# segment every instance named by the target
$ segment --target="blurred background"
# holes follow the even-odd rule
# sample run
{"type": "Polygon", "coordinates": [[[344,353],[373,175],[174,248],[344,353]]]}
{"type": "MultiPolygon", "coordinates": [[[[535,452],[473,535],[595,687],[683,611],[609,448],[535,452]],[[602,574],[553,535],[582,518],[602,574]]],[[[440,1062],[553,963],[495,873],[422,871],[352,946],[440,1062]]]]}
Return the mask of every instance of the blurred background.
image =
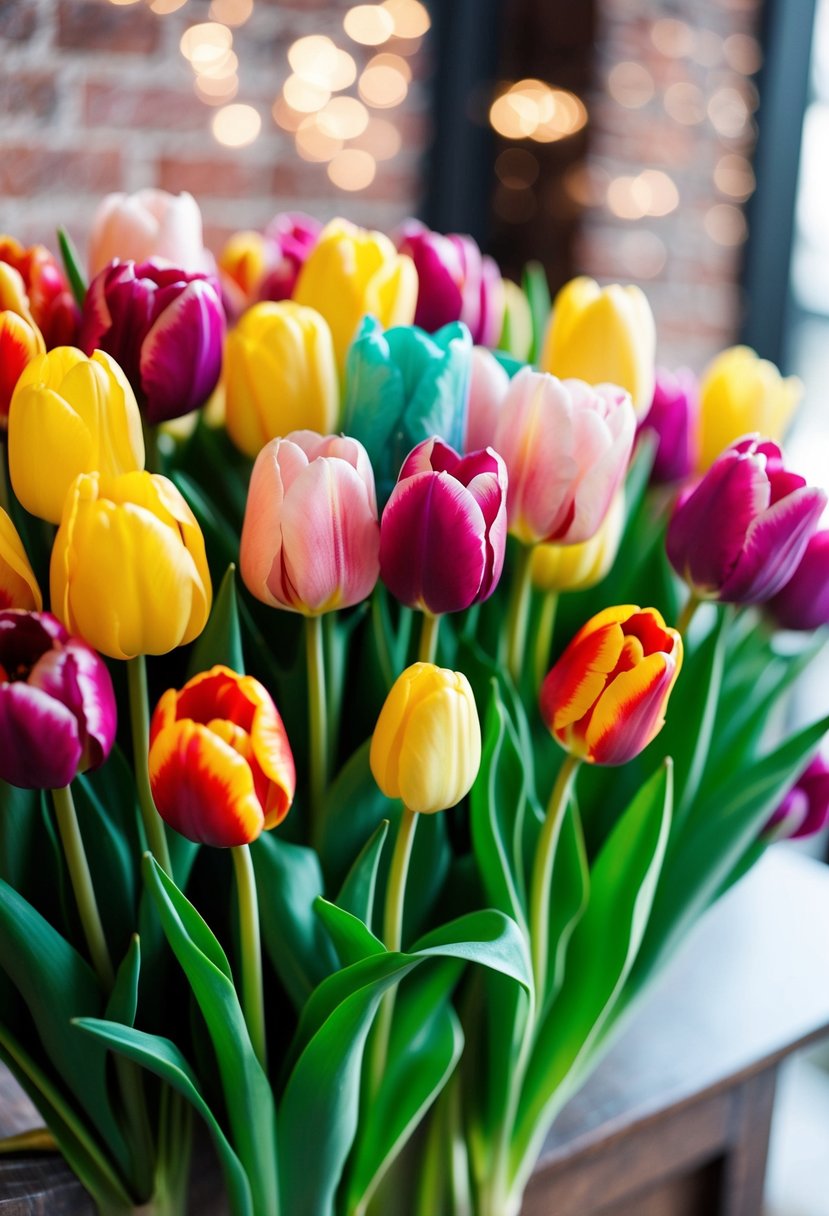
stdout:
{"type": "MultiPolygon", "coordinates": [[[[790,443],[791,464],[829,489],[829,209],[829,0],[488,0],[389,0],[355,5],[349,0],[0,0],[0,231],[55,248],[54,228],[63,223],[83,250],[94,209],[103,193],[152,186],[193,193],[203,209],[207,245],[217,254],[233,230],[262,227],[279,210],[304,210],[325,219],[343,213],[361,224],[390,230],[411,214],[444,231],[470,232],[514,279],[529,258],[541,259],[553,291],[575,273],[642,285],[657,317],[659,363],[702,370],[717,350],[741,340],[806,382],[806,400],[790,443]]],[[[796,1064],[778,1105],[769,1179],[769,1212],[776,1216],[828,1216],[829,1206],[829,1078],[809,1061],[796,1064]]]]}

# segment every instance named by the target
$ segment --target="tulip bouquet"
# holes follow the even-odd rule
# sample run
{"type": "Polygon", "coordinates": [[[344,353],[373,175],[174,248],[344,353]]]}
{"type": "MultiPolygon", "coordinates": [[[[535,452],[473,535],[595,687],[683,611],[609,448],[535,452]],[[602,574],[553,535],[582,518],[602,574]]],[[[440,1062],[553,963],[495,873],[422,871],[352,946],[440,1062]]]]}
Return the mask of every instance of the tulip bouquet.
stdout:
{"type": "Polygon", "coordinates": [[[818,753],[829,719],[789,732],[784,705],[829,624],[829,549],[819,523],[827,498],[789,468],[779,446],[799,389],[742,347],[722,354],[699,384],[689,371],[654,372],[654,321],[641,291],[575,279],[551,303],[538,268],[509,284],[469,237],[437,235],[412,221],[394,239],[347,224],[280,215],[264,234],[238,233],[216,261],[202,248],[196,203],[149,191],[105,200],[96,219],[88,284],[68,237],[60,234],[66,274],[47,250],[0,240],[0,413],[4,429],[0,523],[0,1055],[38,1107],[47,1130],[22,1144],[57,1146],[105,1216],[184,1214],[192,1150],[217,1162],[232,1216],[515,1216],[546,1132],[689,928],[777,838],[818,831],[829,819],[828,768],[818,753]]]}

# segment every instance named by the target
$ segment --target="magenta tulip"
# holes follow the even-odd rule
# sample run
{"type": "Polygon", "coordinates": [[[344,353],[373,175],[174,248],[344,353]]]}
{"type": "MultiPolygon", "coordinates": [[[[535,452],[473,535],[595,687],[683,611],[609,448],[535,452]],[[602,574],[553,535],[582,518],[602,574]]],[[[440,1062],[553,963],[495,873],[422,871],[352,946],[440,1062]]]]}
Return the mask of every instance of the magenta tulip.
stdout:
{"type": "Polygon", "coordinates": [[[698,597],[736,603],[760,603],[775,595],[793,577],[827,502],[823,491],[807,486],[803,478],[785,469],[780,449],[773,443],[748,436],[724,450],[699,482],[680,497],[667,530],[667,553],[672,564],[698,597]]]}
{"type": "Polygon", "coordinates": [[[470,383],[464,448],[465,452],[474,452],[493,445],[501,407],[506,397],[510,381],[507,372],[490,351],[481,345],[472,349],[470,383]]]}
{"type": "Polygon", "coordinates": [[[696,437],[698,406],[698,382],[692,371],[683,368],[673,372],[657,367],[653,403],[640,427],[640,431],[649,431],[656,435],[657,446],[651,473],[652,482],[659,484],[680,482],[689,477],[696,465],[696,437]]]}
{"type": "Polygon", "coordinates": [[[829,624],[829,530],[815,532],[809,541],[802,559],[789,580],[769,602],[767,607],[774,621],[782,629],[812,631],[829,624]]]}
{"type": "Polygon", "coordinates": [[[432,334],[445,325],[460,319],[463,311],[463,271],[460,254],[452,239],[429,229],[417,220],[407,220],[398,232],[397,245],[399,252],[406,254],[413,260],[418,276],[418,292],[414,324],[432,334]]]}
{"type": "Polygon", "coordinates": [[[457,251],[461,262],[463,304],[459,319],[468,326],[475,344],[491,347],[497,346],[503,325],[504,305],[504,291],[500,271],[491,257],[481,255],[479,247],[471,237],[454,234],[448,237],[457,251]]]}
{"type": "Polygon", "coordinates": [[[506,540],[507,470],[501,457],[490,448],[463,457],[437,437],[418,444],[405,461],[381,521],[380,560],[381,577],[393,595],[403,603],[435,615],[462,610],[491,596],[502,573],[506,540]]]}
{"type": "Polygon", "coordinates": [[[493,445],[506,462],[509,479],[508,508],[509,531],[525,544],[552,541],[565,545],[585,542],[596,534],[624,477],[630,456],[635,431],[635,416],[629,394],[613,385],[590,386],[580,380],[561,381],[552,376],[523,368],[512,380],[500,411],[493,445]]]}
{"type": "Polygon", "coordinates": [[[80,344],[88,355],[98,347],[113,356],[126,374],[148,423],[153,425],[180,416],[202,406],[212,394],[220,375],[225,322],[219,287],[215,279],[153,261],[141,263],[114,261],[92,280],[84,302],[80,344]]]}
{"type": "Polygon", "coordinates": [[[241,538],[240,565],[243,579],[250,593],[267,604],[313,616],[359,603],[372,592],[379,574],[379,527],[373,474],[367,452],[357,440],[340,436],[323,436],[311,431],[295,431],[284,438],[271,440],[259,453],[252,472],[241,538]]]}
{"type": "Polygon", "coordinates": [[[268,267],[258,288],[258,296],[260,300],[278,301],[291,298],[301,268],[317,241],[322,225],[320,221],[302,212],[284,212],[276,214],[265,230],[265,238],[268,245],[268,267]]]}
{"type": "Polygon", "coordinates": [[[808,766],[785,797],[766,825],[764,834],[775,839],[808,837],[829,827],[829,764],[819,754],[808,766]]]}
{"type": "Polygon", "coordinates": [[[101,657],[84,642],[69,635],[61,623],[50,613],[7,609],[0,612],[0,778],[18,787],[38,789],[63,788],[80,772],[100,766],[110,753],[116,733],[116,705],[110,675],[101,657]]]}

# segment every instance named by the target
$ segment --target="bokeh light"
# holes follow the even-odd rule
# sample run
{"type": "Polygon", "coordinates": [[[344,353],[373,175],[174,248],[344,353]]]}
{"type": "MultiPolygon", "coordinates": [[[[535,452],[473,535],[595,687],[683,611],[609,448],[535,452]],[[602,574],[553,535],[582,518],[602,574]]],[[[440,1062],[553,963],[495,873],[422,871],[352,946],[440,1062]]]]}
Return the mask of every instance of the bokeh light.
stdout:
{"type": "Polygon", "coordinates": [[[623,61],[614,66],[608,76],[608,92],[613,99],[627,108],[639,108],[647,104],[655,94],[655,84],[652,75],[644,66],[633,61],[623,61]]]}
{"type": "Polygon", "coordinates": [[[397,126],[389,120],[372,115],[364,132],[351,141],[351,147],[371,153],[378,162],[394,158],[400,151],[402,144],[402,136],[397,126]]]}
{"type": "Polygon", "coordinates": [[[685,81],[680,81],[672,84],[666,89],[663,100],[664,109],[670,117],[680,124],[691,126],[703,122],[706,116],[706,108],[705,99],[701,89],[695,84],[685,81]]]}
{"type": "Polygon", "coordinates": [[[239,79],[235,73],[225,77],[214,78],[209,76],[200,75],[195,79],[194,86],[196,94],[205,104],[213,106],[221,105],[231,101],[236,97],[239,87],[239,79]]]}
{"type": "Polygon", "coordinates": [[[388,9],[378,4],[365,4],[355,6],[346,13],[343,23],[344,31],[353,41],[366,46],[377,46],[387,41],[395,33],[395,21],[388,9]]]}
{"type": "Polygon", "coordinates": [[[747,236],[747,226],[743,211],[738,207],[730,204],[720,203],[710,208],[706,213],[704,219],[704,226],[708,235],[715,243],[725,246],[735,246],[741,244],[747,236]]]}
{"type": "Polygon", "coordinates": [[[177,11],[187,3],[187,0],[151,0],[150,9],[158,15],[168,15],[177,11]]]}
{"type": "Polygon", "coordinates": [[[359,149],[349,148],[340,152],[329,162],[327,170],[329,179],[341,189],[348,191],[358,191],[364,189],[373,182],[376,172],[376,163],[374,157],[369,152],[359,149]]]}
{"type": "Polygon", "coordinates": [[[254,7],[254,0],[212,0],[209,12],[211,19],[232,27],[238,27],[246,23],[252,15],[254,7]]]}
{"type": "Polygon", "coordinates": [[[538,178],[540,169],[537,157],[529,151],[519,148],[509,148],[501,152],[495,160],[495,173],[504,186],[511,189],[522,189],[534,184],[538,178]]]}
{"type": "MultiPolygon", "coordinates": [[[[399,68],[386,62],[375,62],[382,57],[378,56],[371,59],[359,78],[359,93],[362,100],[368,105],[374,108],[392,108],[404,102],[408,92],[408,80],[399,68]]],[[[387,55],[384,59],[392,58],[387,55]]],[[[406,62],[400,59],[401,64],[406,62]]]]}
{"type": "Polygon", "coordinates": [[[294,73],[304,81],[322,88],[330,88],[329,81],[336,71],[338,58],[337,48],[331,39],[323,35],[309,35],[297,39],[290,47],[287,53],[288,61],[294,73]]]}
{"type": "Polygon", "coordinates": [[[296,75],[290,75],[283,85],[283,95],[287,103],[292,109],[301,113],[314,113],[323,107],[330,99],[330,90],[309,82],[296,75]]]}
{"type": "Polygon", "coordinates": [[[303,119],[296,133],[296,149],[300,156],[307,161],[318,163],[328,162],[342,150],[343,141],[321,129],[318,115],[309,115],[303,119]]]}
{"type": "Polygon", "coordinates": [[[369,116],[365,106],[357,99],[350,97],[338,97],[329,101],[317,115],[317,124],[321,132],[333,138],[344,140],[350,140],[362,134],[368,126],[369,116]]]}
{"type": "Polygon", "coordinates": [[[418,0],[384,0],[382,6],[391,16],[393,23],[393,32],[395,37],[407,40],[420,38],[427,33],[431,25],[431,20],[425,5],[418,0]]]}
{"type": "Polygon", "coordinates": [[[215,112],[211,125],[213,134],[217,141],[227,147],[238,148],[247,146],[254,142],[260,132],[262,123],[261,116],[253,106],[238,103],[225,106],[215,112]]]}
{"type": "Polygon", "coordinates": [[[744,201],[752,194],[755,187],[755,177],[751,164],[745,156],[735,153],[727,153],[718,160],[714,172],[714,183],[722,193],[738,201],[744,201]]]}
{"type": "Polygon", "coordinates": [[[180,49],[183,56],[187,58],[197,72],[220,62],[232,48],[233,38],[231,30],[222,24],[211,22],[192,25],[183,34],[180,40],[180,49]]]}
{"type": "Polygon", "coordinates": [[[571,135],[582,128],[587,120],[587,112],[582,102],[568,90],[553,87],[539,80],[525,79],[513,84],[493,101],[489,114],[491,124],[496,131],[506,138],[515,140],[529,138],[539,142],[553,142],[571,135]]]}

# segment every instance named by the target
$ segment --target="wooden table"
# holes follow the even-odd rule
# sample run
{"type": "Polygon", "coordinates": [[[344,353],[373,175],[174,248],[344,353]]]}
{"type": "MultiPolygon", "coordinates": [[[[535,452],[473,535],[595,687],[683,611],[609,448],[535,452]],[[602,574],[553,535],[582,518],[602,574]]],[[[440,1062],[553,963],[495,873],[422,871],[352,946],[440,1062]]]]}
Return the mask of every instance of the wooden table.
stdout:
{"type": "MultiPolygon", "coordinates": [[[[581,1093],[563,1110],[547,1142],[527,1195],[523,1216],[759,1216],[776,1073],[782,1059],[829,1033],[829,867],[778,847],[708,915],[655,986],[625,1032],[581,1093]]],[[[49,1155],[0,1159],[0,1216],[95,1216],[92,1207],[61,1161],[49,1155]]],[[[0,1136],[36,1125],[37,1116],[6,1073],[0,1110],[0,1136]]],[[[192,1210],[200,1216],[221,1216],[214,1197],[197,1199],[192,1210]]]]}

